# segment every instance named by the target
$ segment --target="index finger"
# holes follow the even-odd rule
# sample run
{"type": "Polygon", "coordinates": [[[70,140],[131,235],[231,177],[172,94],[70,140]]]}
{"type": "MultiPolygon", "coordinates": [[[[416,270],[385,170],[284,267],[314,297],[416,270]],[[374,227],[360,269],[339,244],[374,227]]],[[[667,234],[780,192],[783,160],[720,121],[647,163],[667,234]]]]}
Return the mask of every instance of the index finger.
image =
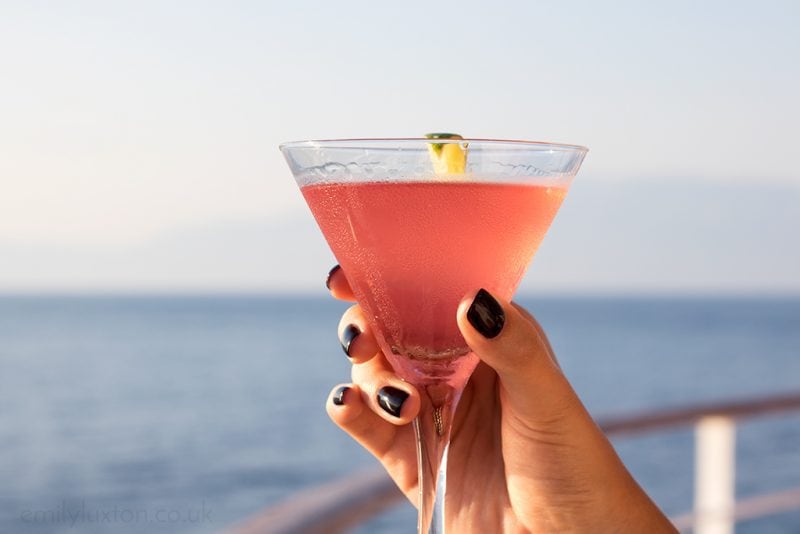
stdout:
{"type": "Polygon", "coordinates": [[[334,298],[341,300],[353,302],[356,300],[349,283],[340,265],[336,264],[329,272],[326,281],[326,285],[334,298]]]}

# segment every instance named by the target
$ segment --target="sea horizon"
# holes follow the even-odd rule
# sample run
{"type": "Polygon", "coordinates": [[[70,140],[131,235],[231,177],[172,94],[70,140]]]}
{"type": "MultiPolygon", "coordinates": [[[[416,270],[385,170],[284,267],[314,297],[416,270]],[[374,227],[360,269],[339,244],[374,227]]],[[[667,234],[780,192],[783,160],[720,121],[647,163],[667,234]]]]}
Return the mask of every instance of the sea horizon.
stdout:
{"type": "MultiPolygon", "coordinates": [[[[141,289],[137,288],[79,289],[43,288],[45,289],[0,289],[0,298],[56,298],[60,297],[107,298],[265,298],[288,299],[292,298],[307,299],[325,298],[328,294],[325,289],[290,290],[235,288],[170,289],[152,288],[141,289]]],[[[619,290],[574,291],[527,291],[514,294],[514,300],[548,299],[557,300],[677,300],[695,301],[706,300],[714,301],[737,300],[800,300],[800,291],[748,290],[737,292],[728,290],[714,291],[673,290],[669,289],[645,291],[619,290]]]]}

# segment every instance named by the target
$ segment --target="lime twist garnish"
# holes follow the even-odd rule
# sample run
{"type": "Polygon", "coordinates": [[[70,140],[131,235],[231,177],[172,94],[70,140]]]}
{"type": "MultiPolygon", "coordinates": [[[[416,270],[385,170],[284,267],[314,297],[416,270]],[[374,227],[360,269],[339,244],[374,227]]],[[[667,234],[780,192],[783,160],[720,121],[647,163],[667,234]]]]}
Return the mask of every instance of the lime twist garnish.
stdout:
{"type": "MultiPolygon", "coordinates": [[[[438,175],[451,174],[464,174],[466,168],[467,150],[467,143],[429,143],[428,147],[435,173],[438,175]]],[[[428,139],[451,139],[460,140],[464,138],[458,134],[446,133],[431,133],[424,136],[428,139]]]]}

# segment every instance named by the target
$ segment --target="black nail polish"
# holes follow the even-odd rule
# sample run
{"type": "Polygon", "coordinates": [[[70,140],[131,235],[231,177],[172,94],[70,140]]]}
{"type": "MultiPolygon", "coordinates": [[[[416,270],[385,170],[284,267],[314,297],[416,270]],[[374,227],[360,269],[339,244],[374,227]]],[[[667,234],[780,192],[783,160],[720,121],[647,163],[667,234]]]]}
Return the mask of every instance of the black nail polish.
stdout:
{"type": "Polygon", "coordinates": [[[352,342],[361,334],[361,330],[355,325],[351,324],[344,329],[340,342],[343,350],[348,357],[350,356],[350,349],[352,342]]]}
{"type": "Polygon", "coordinates": [[[395,417],[400,417],[403,404],[409,395],[407,392],[390,386],[387,386],[380,389],[377,394],[377,399],[378,403],[383,410],[395,417]]]}
{"type": "Polygon", "coordinates": [[[342,267],[338,264],[337,264],[330,270],[327,276],[325,283],[326,287],[330,290],[330,285],[332,276],[342,267]]]}
{"type": "Polygon", "coordinates": [[[490,339],[496,337],[502,331],[505,321],[505,315],[501,306],[489,292],[484,289],[480,289],[476,295],[470,307],[467,312],[467,318],[472,326],[485,337],[490,339]]]}
{"type": "Polygon", "coordinates": [[[334,405],[340,406],[344,405],[344,396],[347,391],[351,388],[347,386],[342,386],[337,389],[332,398],[332,401],[334,405]]]}

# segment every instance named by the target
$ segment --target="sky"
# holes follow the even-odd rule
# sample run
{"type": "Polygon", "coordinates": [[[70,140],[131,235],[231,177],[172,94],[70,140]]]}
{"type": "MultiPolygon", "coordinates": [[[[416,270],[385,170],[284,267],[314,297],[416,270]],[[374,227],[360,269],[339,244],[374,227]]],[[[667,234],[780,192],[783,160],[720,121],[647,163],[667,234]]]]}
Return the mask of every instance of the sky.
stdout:
{"type": "Polygon", "coordinates": [[[276,147],[281,141],[337,137],[415,136],[431,131],[456,131],[465,136],[532,139],[586,145],[591,151],[522,288],[529,291],[645,293],[800,293],[800,172],[796,169],[800,134],[800,5],[796,2],[538,2],[254,2],[0,2],[0,291],[318,291],[332,260],[276,147]]]}

